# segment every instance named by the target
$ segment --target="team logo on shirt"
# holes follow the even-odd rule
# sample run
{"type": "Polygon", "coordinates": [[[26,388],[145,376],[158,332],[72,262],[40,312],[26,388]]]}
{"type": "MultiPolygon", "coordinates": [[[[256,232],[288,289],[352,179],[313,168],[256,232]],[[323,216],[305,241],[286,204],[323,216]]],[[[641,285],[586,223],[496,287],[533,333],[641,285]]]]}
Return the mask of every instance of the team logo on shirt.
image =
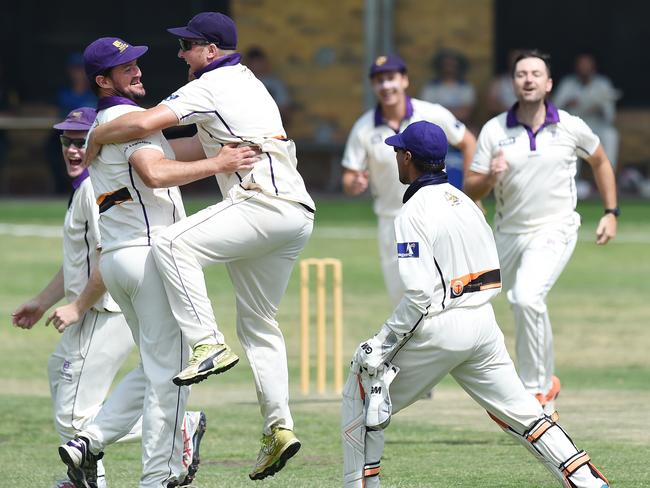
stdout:
{"type": "Polygon", "coordinates": [[[452,298],[458,297],[462,295],[464,290],[464,285],[463,281],[459,280],[454,280],[451,284],[451,289],[452,295],[451,293],[452,298]]]}
{"type": "Polygon", "coordinates": [[[453,206],[460,205],[461,201],[457,196],[449,192],[445,192],[444,196],[447,201],[453,206]]]}
{"type": "Polygon", "coordinates": [[[173,100],[180,97],[179,96],[178,94],[173,94],[162,100],[164,101],[168,101],[173,100]]]}
{"type": "Polygon", "coordinates": [[[397,248],[398,258],[419,258],[419,242],[405,242],[403,243],[397,243],[397,248]]]}

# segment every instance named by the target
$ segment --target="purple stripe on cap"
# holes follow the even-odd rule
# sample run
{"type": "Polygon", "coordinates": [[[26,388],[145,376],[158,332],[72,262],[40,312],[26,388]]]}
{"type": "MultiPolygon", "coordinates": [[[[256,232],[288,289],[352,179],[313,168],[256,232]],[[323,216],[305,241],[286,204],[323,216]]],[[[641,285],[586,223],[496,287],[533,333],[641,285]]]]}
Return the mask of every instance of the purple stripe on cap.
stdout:
{"type": "Polygon", "coordinates": [[[516,102],[508,111],[506,117],[506,128],[513,128],[519,125],[523,126],[525,129],[529,138],[529,146],[531,151],[536,151],[536,135],[540,133],[545,126],[559,123],[560,119],[559,116],[559,112],[557,108],[552,102],[545,100],[544,102],[546,110],[545,119],[541,126],[540,126],[536,132],[533,132],[532,128],[523,123],[518,120],[516,113],[519,106],[519,102],[516,102]]]}
{"type": "Polygon", "coordinates": [[[221,67],[229,66],[233,66],[239,64],[242,56],[238,53],[234,53],[221,57],[214,61],[203,68],[194,72],[194,77],[198,78],[203,74],[221,67]]]}

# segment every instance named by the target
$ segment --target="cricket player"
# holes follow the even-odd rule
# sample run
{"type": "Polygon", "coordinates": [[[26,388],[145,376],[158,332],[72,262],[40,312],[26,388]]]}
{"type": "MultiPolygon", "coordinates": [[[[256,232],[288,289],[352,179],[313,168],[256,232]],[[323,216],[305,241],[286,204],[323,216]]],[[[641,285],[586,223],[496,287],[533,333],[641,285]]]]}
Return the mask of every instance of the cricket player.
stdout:
{"type": "MultiPolygon", "coordinates": [[[[123,437],[142,416],[142,455],[143,473],[139,487],[169,487],[188,484],[194,476],[192,470],[186,474],[182,464],[184,450],[190,447],[183,433],[183,415],[189,388],[174,386],[171,379],[185,366],[189,352],[172,313],[151,253],[151,240],[166,227],[185,216],[179,190],[174,185],[205,177],[225,168],[229,171],[251,167],[255,160],[253,150],[228,148],[215,158],[183,163],[168,160],[175,154],[161,132],[126,143],[106,146],[92,162],[90,177],[98,205],[102,249],[99,266],[104,282],[123,312],[140,352],[141,365],[126,376],[91,422],[77,434],[77,438],[60,446],[59,453],[77,487],[94,486],[94,461],[101,458],[103,448],[123,437]]],[[[133,46],[119,38],[110,37],[97,39],[87,47],[84,54],[86,72],[99,97],[96,127],[124,113],[140,110],[135,101],[145,94],[137,61],[147,50],[147,46],[133,46]]],[[[205,429],[205,416],[193,419],[192,429],[201,434],[205,429]]],[[[177,146],[181,155],[186,154],[181,140],[177,146]]]]}
{"type": "Polygon", "coordinates": [[[390,420],[390,416],[414,402],[449,373],[472,398],[507,432],[529,449],[565,487],[608,488],[608,482],[591,463],[588,454],[576,448],[554,416],[547,416],[538,402],[524,389],[506,349],[503,335],[496,322],[490,301],[501,289],[499,263],[492,233],[481,211],[469,197],[448,183],[444,169],[447,144],[445,133],[440,127],[425,121],[410,124],[402,133],[387,138],[385,143],[395,149],[399,180],[408,186],[403,199],[404,205],[395,222],[399,271],[406,290],[401,301],[376,335],[360,345],[353,357],[350,376],[344,388],[342,414],[342,438],[344,454],[344,488],[379,487],[380,461],[384,447],[383,429],[390,420]]]}
{"type": "Polygon", "coordinates": [[[548,414],[555,410],[554,401],[560,390],[560,381],[554,374],[553,336],[546,301],[547,295],[568,262],[576,244],[581,219],[575,211],[577,199],[575,181],[577,156],[584,159],[591,165],[604,206],[604,212],[596,231],[596,244],[603,245],[615,236],[619,213],[614,174],[609,160],[598,138],[581,119],[557,108],[546,98],[553,86],[548,56],[537,51],[525,51],[516,58],[513,74],[513,88],[518,101],[512,108],[487,122],[479,135],[477,152],[466,178],[465,191],[472,198],[482,198],[494,189],[496,199],[495,238],[503,273],[503,281],[514,315],[516,330],[516,357],[518,373],[527,391],[536,396],[548,414]]]}
{"type": "MultiPolygon", "coordinates": [[[[18,308],[12,315],[13,325],[30,330],[50,308],[65,297],[71,304],[59,307],[47,318],[46,325],[52,323],[62,335],[58,345],[48,361],[48,374],[53,407],[55,427],[63,443],[71,440],[98,412],[107,395],[113,379],[134,345],[130,332],[117,304],[105,290],[96,266],[100,241],[98,222],[99,214],[88,172],[82,165],[86,135],[96,117],[95,108],[81,107],[71,111],[63,121],[53,126],[61,131],[60,138],[66,172],[72,181],[73,192],[70,199],[63,226],[63,262],[61,268],[47,286],[35,297],[18,308]],[[83,303],[80,311],[71,310],[78,301],[83,303]],[[75,314],[71,321],[70,314],[75,314]]],[[[97,460],[98,487],[106,486],[102,460],[97,460]]],[[[57,487],[73,486],[71,480],[60,480],[57,487]]],[[[134,432],[128,433],[126,437],[139,436],[137,424],[134,432]]]]}
{"type": "Polygon", "coordinates": [[[378,56],[370,68],[369,75],[378,103],[376,108],[366,111],[354,124],[347,141],[342,161],[343,171],[342,182],[345,193],[355,196],[365,191],[369,184],[374,200],[374,211],[378,219],[378,241],[380,260],[386,288],[393,305],[399,303],[404,291],[401,284],[395,252],[394,220],[401,207],[401,200],[406,188],[398,179],[392,151],[383,143],[384,139],[402,130],[413,121],[426,120],[442,127],[452,145],[458,148],[463,155],[464,165],[468,166],[475,151],[476,141],[472,133],[448,110],[440,105],[408,97],[406,93],[409,83],[406,63],[396,55],[378,56]]]}
{"type": "Polygon", "coordinates": [[[284,339],[275,317],[296,259],[311,235],[314,215],[314,205],[298,172],[294,141],[287,138],[277,106],[263,84],[240,61],[241,56],[237,51],[237,31],[233,20],[218,12],[203,12],[192,18],[187,26],[167,29],[180,40],[178,55],[189,67],[189,82],[151,110],[131,113],[96,130],[92,141],[101,144],[132,139],[172,126],[195,123],[198,129],[195,149],[211,156],[222,154],[224,145],[233,143],[261,148],[262,158],[251,170],[216,175],[224,200],[173,225],[154,239],[154,255],[166,288],[173,313],[193,349],[189,367],[174,378],[178,384],[190,384],[227,369],[237,360],[218,329],[206,290],[202,268],[215,263],[225,263],[236,293],[238,336],[252,368],[262,415],[264,419],[262,445],[250,479],[262,479],[277,473],[300,448],[300,442],[293,432],[293,422],[288,403],[288,372],[284,339]]]}

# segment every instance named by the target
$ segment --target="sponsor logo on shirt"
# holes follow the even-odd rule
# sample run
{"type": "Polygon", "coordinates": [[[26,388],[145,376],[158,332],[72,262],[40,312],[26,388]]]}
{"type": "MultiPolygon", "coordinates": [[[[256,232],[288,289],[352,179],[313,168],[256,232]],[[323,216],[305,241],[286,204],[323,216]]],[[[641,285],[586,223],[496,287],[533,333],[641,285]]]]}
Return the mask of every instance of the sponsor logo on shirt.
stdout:
{"type": "Polygon", "coordinates": [[[403,243],[397,243],[398,258],[419,258],[419,242],[405,242],[403,243]]]}
{"type": "Polygon", "coordinates": [[[70,382],[72,382],[72,374],[70,371],[71,364],[69,360],[65,360],[62,365],[60,373],[60,377],[65,381],[70,382]]]}
{"type": "Polygon", "coordinates": [[[444,196],[447,201],[453,206],[460,205],[461,201],[457,196],[449,192],[445,192],[444,196]]]}
{"type": "Polygon", "coordinates": [[[146,145],[150,144],[150,142],[145,140],[137,140],[139,141],[134,141],[125,146],[125,152],[130,149],[137,146],[142,145],[146,145]]]}
{"type": "Polygon", "coordinates": [[[505,139],[501,140],[498,142],[498,146],[501,147],[514,144],[516,141],[514,137],[512,137],[505,139]]]}
{"type": "Polygon", "coordinates": [[[173,100],[180,97],[179,96],[178,94],[173,94],[164,99],[164,101],[168,101],[173,100]]]}

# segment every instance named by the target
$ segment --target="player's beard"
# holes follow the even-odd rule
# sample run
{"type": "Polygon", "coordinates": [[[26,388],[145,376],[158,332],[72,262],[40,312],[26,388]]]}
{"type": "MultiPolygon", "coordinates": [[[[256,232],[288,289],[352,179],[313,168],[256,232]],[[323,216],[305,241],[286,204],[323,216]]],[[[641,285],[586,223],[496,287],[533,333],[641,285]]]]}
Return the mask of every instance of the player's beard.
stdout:
{"type": "Polygon", "coordinates": [[[146,94],[146,91],[143,85],[141,89],[137,91],[133,90],[128,90],[128,91],[116,89],[117,94],[122,97],[127,98],[134,101],[144,98],[146,94]]]}

